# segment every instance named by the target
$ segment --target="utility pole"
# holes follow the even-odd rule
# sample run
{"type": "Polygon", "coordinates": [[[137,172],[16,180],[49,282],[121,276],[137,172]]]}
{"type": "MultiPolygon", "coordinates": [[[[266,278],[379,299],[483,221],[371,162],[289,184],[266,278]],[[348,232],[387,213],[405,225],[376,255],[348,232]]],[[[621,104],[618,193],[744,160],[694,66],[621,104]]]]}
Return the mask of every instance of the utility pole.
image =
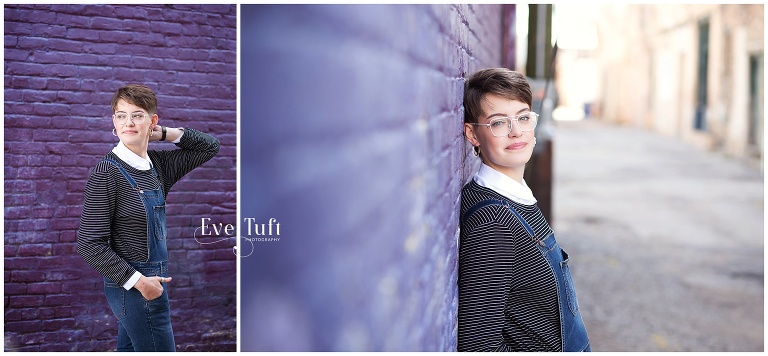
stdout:
{"type": "Polygon", "coordinates": [[[552,46],[552,4],[530,4],[529,9],[528,42],[528,51],[526,65],[526,73],[533,89],[533,110],[540,114],[539,120],[535,133],[537,142],[531,159],[526,166],[525,179],[537,200],[540,209],[551,226],[554,222],[552,211],[553,169],[553,150],[554,126],[552,115],[557,99],[553,84],[547,80],[554,81],[554,70],[553,59],[557,48],[552,46]]]}

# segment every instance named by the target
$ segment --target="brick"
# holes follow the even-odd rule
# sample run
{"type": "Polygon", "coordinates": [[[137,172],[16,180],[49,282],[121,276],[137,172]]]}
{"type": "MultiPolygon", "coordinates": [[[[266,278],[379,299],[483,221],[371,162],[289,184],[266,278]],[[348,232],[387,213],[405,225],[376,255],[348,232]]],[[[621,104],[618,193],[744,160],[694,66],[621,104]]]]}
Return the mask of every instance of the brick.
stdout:
{"type": "Polygon", "coordinates": [[[38,294],[53,294],[61,292],[61,283],[55,282],[57,283],[34,283],[28,284],[27,293],[31,295],[38,294]]]}
{"type": "Polygon", "coordinates": [[[157,22],[153,27],[153,31],[158,33],[171,34],[180,34],[184,31],[184,26],[178,23],[164,22],[157,22]]]}
{"type": "Polygon", "coordinates": [[[122,20],[118,18],[106,17],[94,17],[90,19],[90,27],[93,29],[110,30],[110,31],[118,29],[122,27],[122,20]]]}
{"type": "Polygon", "coordinates": [[[5,219],[19,219],[24,218],[29,216],[32,210],[30,206],[22,206],[18,207],[9,207],[5,208],[5,219]]]}
{"type": "Polygon", "coordinates": [[[79,90],[80,88],[78,79],[70,78],[47,78],[47,84],[46,88],[50,90],[79,90]]]}
{"type": "Polygon", "coordinates": [[[6,282],[4,286],[4,293],[6,296],[15,295],[22,295],[26,294],[27,289],[27,285],[26,284],[18,283],[10,283],[6,282]]]}
{"type": "Polygon", "coordinates": [[[59,318],[63,318],[70,317],[75,315],[77,314],[73,313],[73,308],[71,307],[65,306],[61,306],[53,309],[54,311],[54,317],[59,318]]]}
{"type": "Polygon", "coordinates": [[[95,65],[99,63],[99,58],[93,56],[80,53],[60,53],[61,58],[60,61],[67,64],[88,65],[95,65]]]}
{"type": "Polygon", "coordinates": [[[91,20],[88,16],[83,16],[80,14],[68,14],[59,12],[57,15],[57,20],[61,23],[66,23],[68,28],[81,28],[79,29],[88,28],[90,25],[91,20]]]}
{"type": "Polygon", "coordinates": [[[79,28],[69,28],[67,31],[66,38],[73,40],[94,41],[99,39],[100,31],[96,30],[87,29],[79,28]]]}
{"type": "MultiPolygon", "coordinates": [[[[31,140],[38,142],[59,142],[66,141],[69,133],[58,130],[53,130],[39,129],[32,132],[31,140]]],[[[73,151],[76,149],[70,145],[69,145],[73,151]]]]}
{"type": "Polygon", "coordinates": [[[55,306],[70,305],[73,299],[74,299],[72,295],[46,295],[45,300],[45,306],[55,306]]]}
{"type": "Polygon", "coordinates": [[[232,271],[234,272],[236,268],[235,261],[207,261],[205,264],[205,270],[211,272],[228,271],[232,271]]]}
{"type": "Polygon", "coordinates": [[[143,20],[138,20],[124,19],[121,30],[125,31],[142,32],[147,32],[150,30],[150,26],[148,22],[143,20]]]}
{"type": "Polygon", "coordinates": [[[21,77],[17,77],[12,78],[10,87],[14,88],[27,89],[43,89],[46,87],[47,81],[45,78],[21,77]]]}
{"type": "Polygon", "coordinates": [[[45,280],[45,276],[44,272],[38,271],[11,271],[11,276],[10,280],[13,282],[37,282],[45,280]]]}
{"type": "Polygon", "coordinates": [[[69,270],[71,271],[50,271],[46,272],[46,281],[71,281],[75,280],[80,277],[82,273],[79,271],[75,271],[69,270]]]}
{"type": "Polygon", "coordinates": [[[22,245],[18,247],[18,256],[24,257],[35,256],[50,256],[52,253],[52,246],[49,244],[34,244],[30,245],[22,245]]]}
{"type": "Polygon", "coordinates": [[[16,62],[23,62],[28,60],[30,56],[30,51],[12,48],[16,46],[16,37],[10,37],[6,36],[6,39],[11,39],[11,43],[6,43],[5,60],[11,62],[11,61],[16,62]]]}
{"type": "Polygon", "coordinates": [[[106,54],[109,55],[117,53],[117,45],[110,43],[84,43],[79,47],[82,47],[81,51],[92,54],[97,55],[102,55],[106,54]]]}
{"type": "MultiPolygon", "coordinates": [[[[37,307],[41,307],[43,304],[43,296],[22,295],[18,296],[10,296],[8,306],[12,308],[37,307]]],[[[9,330],[7,324],[6,326],[6,330],[9,330]]]]}
{"type": "Polygon", "coordinates": [[[42,323],[38,320],[34,320],[30,321],[18,321],[5,323],[5,328],[6,332],[10,331],[12,332],[25,333],[39,331],[41,330],[42,323]]]}
{"type": "Polygon", "coordinates": [[[28,163],[30,167],[36,167],[55,166],[59,166],[61,159],[61,157],[47,157],[47,159],[38,156],[36,157],[29,157],[28,163]]]}
{"type": "MultiPolygon", "coordinates": [[[[47,331],[63,330],[72,329],[76,324],[75,319],[69,318],[63,319],[43,320],[42,325],[42,330],[47,331]]],[[[63,333],[58,333],[54,335],[61,335],[65,339],[54,340],[50,340],[54,337],[48,337],[49,341],[66,341],[66,335],[63,333]]]]}
{"type": "MultiPolygon", "coordinates": [[[[103,279],[99,277],[93,277],[82,276],[81,280],[75,281],[70,283],[66,283],[62,285],[62,293],[72,293],[83,294],[84,291],[91,291],[102,290],[103,284],[103,279]]],[[[83,261],[83,268],[89,268],[89,272],[97,276],[99,276],[98,273],[89,266],[83,261]]]]}
{"type": "Polygon", "coordinates": [[[34,320],[38,314],[37,309],[12,309],[5,313],[4,317],[4,321],[8,322],[9,321],[19,321],[24,320],[24,316],[31,316],[34,320]]]}
{"type": "Polygon", "coordinates": [[[55,37],[60,38],[66,36],[66,26],[46,24],[33,24],[31,27],[31,35],[49,38],[55,37]]]}
{"type": "MultiPolygon", "coordinates": [[[[52,254],[57,256],[68,255],[73,255],[77,253],[76,246],[76,244],[57,244],[53,246],[52,254]]],[[[47,276],[47,280],[51,280],[51,276],[47,276]]],[[[59,238],[59,241],[61,241],[61,238],[59,238]]],[[[73,232],[75,231],[71,231],[69,232],[73,232]]]]}
{"type": "Polygon", "coordinates": [[[62,231],[59,236],[59,241],[62,242],[75,242],[77,239],[77,233],[74,231],[62,231]]]}
{"type": "Polygon", "coordinates": [[[78,255],[72,255],[70,256],[61,256],[47,257],[43,259],[48,267],[53,268],[70,268],[73,266],[87,266],[83,259],[78,255]]]}
{"type": "Polygon", "coordinates": [[[86,5],[80,13],[85,16],[100,16],[121,18],[118,13],[118,6],[90,5],[86,5]]]}

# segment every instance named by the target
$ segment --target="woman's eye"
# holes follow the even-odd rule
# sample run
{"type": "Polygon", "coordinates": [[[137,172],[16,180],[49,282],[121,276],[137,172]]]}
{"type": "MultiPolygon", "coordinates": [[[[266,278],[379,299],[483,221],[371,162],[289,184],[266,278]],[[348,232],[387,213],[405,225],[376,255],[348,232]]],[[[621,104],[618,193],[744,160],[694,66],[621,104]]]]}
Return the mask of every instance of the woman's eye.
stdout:
{"type": "Polygon", "coordinates": [[[505,125],[506,124],[504,120],[497,120],[499,121],[494,121],[490,123],[492,127],[501,127],[505,125]]]}

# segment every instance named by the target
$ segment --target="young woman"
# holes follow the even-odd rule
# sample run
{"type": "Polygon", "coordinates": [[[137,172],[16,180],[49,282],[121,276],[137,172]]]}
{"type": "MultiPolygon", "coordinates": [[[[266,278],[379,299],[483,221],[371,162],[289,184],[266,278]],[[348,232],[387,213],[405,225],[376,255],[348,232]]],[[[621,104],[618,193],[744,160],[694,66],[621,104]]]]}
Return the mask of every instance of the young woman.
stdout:
{"type": "Polygon", "coordinates": [[[526,78],[519,73],[503,68],[480,70],[466,81],[464,99],[465,117],[464,134],[483,163],[475,176],[462,190],[459,269],[458,351],[590,351],[589,340],[580,314],[568,265],[568,255],[557,245],[554,235],[523,178],[525,165],[529,160],[536,142],[534,135],[538,114],[531,111],[532,93],[526,78]]]}
{"type": "Polygon", "coordinates": [[[129,85],[119,89],[114,95],[111,102],[113,113],[113,133],[121,142],[94,167],[84,191],[84,201],[78,236],[78,251],[89,264],[104,276],[105,293],[109,305],[118,320],[117,351],[176,351],[170,317],[170,307],[165,285],[172,280],[167,275],[167,264],[165,199],[171,187],[188,172],[209,160],[219,151],[219,142],[216,138],[193,129],[171,128],[158,125],[157,100],[151,89],[140,85],[129,85]],[[156,151],[147,149],[152,141],[171,141],[181,149],[156,151]]]}

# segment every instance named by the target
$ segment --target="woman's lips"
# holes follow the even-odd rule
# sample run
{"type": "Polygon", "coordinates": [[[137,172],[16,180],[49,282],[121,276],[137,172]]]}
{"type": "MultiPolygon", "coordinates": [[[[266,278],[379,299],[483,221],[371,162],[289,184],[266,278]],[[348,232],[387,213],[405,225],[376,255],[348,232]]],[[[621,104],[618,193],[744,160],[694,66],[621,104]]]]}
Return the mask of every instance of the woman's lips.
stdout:
{"type": "Polygon", "coordinates": [[[138,132],[134,130],[126,130],[122,132],[124,133],[122,134],[135,134],[138,132]]]}
{"type": "Polygon", "coordinates": [[[517,150],[525,148],[527,145],[527,143],[525,142],[517,142],[519,143],[514,143],[506,147],[507,150],[517,150]]]}

